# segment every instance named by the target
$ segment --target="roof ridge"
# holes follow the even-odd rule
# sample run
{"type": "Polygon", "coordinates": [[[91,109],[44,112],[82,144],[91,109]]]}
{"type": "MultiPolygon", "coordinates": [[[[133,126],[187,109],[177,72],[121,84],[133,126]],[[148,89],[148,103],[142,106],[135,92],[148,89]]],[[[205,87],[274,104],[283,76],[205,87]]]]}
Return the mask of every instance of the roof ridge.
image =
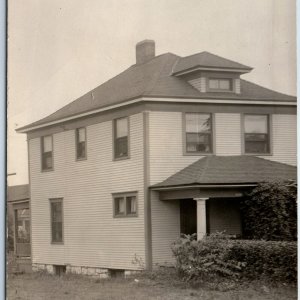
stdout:
{"type": "MultiPolygon", "coordinates": [[[[154,89],[156,84],[160,77],[162,71],[169,60],[170,56],[168,56],[166,60],[164,61],[163,62],[160,66],[158,73],[156,76],[156,77],[152,82],[152,86],[151,84],[151,80],[149,83],[150,87],[148,89],[148,85],[146,88],[143,94],[147,95],[149,92],[150,94],[153,89],[154,89]]],[[[177,56],[176,55],[169,52],[162,55],[171,55],[177,56]]]]}
{"type": "MultiPolygon", "coordinates": [[[[208,156],[204,158],[204,165],[202,171],[202,173],[201,173],[199,178],[198,178],[200,182],[202,180],[205,174],[205,173],[208,168],[209,163],[211,159],[211,156],[208,156]]],[[[198,160],[198,161],[199,162],[201,159],[198,160]]]]}

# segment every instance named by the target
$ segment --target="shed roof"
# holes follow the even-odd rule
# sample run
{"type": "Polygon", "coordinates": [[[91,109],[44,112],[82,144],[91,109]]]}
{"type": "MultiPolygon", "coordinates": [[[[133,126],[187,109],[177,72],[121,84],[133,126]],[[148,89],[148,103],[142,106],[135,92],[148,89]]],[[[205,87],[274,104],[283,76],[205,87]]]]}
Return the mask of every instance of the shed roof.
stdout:
{"type": "Polygon", "coordinates": [[[206,184],[253,184],[270,181],[285,180],[295,180],[297,177],[297,168],[290,165],[269,160],[253,156],[209,156],[202,158],[171,176],[165,180],[152,186],[156,188],[206,184]]]}
{"type": "Polygon", "coordinates": [[[26,200],[30,198],[29,193],[29,186],[30,185],[27,184],[23,185],[9,186],[7,190],[7,198],[9,202],[21,200],[26,200]]]}

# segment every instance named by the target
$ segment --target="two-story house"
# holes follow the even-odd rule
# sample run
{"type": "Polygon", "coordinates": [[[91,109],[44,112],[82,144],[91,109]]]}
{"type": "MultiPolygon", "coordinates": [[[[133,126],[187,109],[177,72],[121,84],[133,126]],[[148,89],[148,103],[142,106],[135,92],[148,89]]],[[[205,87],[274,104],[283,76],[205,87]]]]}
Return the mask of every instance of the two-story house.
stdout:
{"type": "Polygon", "coordinates": [[[296,179],[296,98],[270,90],[242,79],[241,75],[252,71],[249,67],[204,51],[184,58],[171,53],[155,56],[155,41],[145,40],[136,45],[136,63],[120,74],[47,117],[17,130],[27,134],[28,140],[32,234],[32,261],[34,269],[45,268],[51,272],[69,272],[106,275],[122,270],[136,270],[173,262],[170,244],[183,233],[197,232],[199,239],[210,232],[225,230],[230,234],[242,234],[242,225],[238,203],[245,190],[263,181],[296,179]]]}

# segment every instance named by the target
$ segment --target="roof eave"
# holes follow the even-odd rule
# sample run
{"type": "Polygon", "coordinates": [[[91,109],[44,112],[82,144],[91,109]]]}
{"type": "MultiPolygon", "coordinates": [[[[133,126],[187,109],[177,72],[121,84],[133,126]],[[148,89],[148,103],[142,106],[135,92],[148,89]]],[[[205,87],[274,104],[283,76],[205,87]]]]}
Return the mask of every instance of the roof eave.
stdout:
{"type": "Polygon", "coordinates": [[[198,183],[194,184],[171,185],[167,186],[150,186],[150,189],[154,191],[162,191],[179,190],[186,189],[205,188],[243,188],[254,187],[258,185],[258,183],[230,183],[226,184],[222,183],[218,184],[214,183],[210,184],[202,184],[198,183]]]}
{"type": "Polygon", "coordinates": [[[243,74],[251,72],[254,69],[252,68],[229,68],[219,67],[201,66],[194,66],[194,67],[174,72],[171,74],[177,77],[178,76],[186,75],[197,71],[208,71],[225,72],[238,73],[243,74]]]}

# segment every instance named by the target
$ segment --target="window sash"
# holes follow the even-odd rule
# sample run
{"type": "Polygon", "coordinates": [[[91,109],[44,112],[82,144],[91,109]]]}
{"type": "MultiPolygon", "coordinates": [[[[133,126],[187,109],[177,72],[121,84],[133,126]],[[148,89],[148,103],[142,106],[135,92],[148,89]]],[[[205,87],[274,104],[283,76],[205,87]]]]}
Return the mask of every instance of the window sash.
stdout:
{"type": "Polygon", "coordinates": [[[86,157],[86,132],[85,128],[80,128],[76,129],[76,155],[77,159],[87,158],[86,157]]]}
{"type": "Polygon", "coordinates": [[[230,79],[224,78],[225,79],[215,78],[211,78],[213,79],[209,79],[208,84],[209,89],[214,90],[221,90],[228,91],[232,90],[232,79],[228,78],[230,79]]]}
{"type": "Polygon", "coordinates": [[[41,138],[41,158],[42,170],[51,170],[53,167],[53,153],[52,136],[45,136],[41,138]]]}
{"type": "Polygon", "coordinates": [[[185,149],[186,153],[212,153],[212,115],[203,113],[185,113],[185,149]]]}
{"type": "Polygon", "coordinates": [[[129,153],[129,149],[128,126],[128,118],[126,117],[127,118],[116,119],[114,123],[114,156],[115,158],[119,158],[128,157],[129,153]]]}
{"type": "Polygon", "coordinates": [[[269,115],[244,115],[244,152],[251,154],[263,154],[270,153],[270,140],[269,127],[270,129],[269,120],[269,115]]]}
{"type": "Polygon", "coordinates": [[[63,241],[63,209],[62,200],[50,200],[51,214],[51,234],[52,242],[55,243],[62,243],[63,241]]]}
{"type": "Polygon", "coordinates": [[[115,196],[113,197],[114,205],[114,216],[117,217],[137,216],[137,196],[132,194],[123,194],[125,195],[115,196]]]}

